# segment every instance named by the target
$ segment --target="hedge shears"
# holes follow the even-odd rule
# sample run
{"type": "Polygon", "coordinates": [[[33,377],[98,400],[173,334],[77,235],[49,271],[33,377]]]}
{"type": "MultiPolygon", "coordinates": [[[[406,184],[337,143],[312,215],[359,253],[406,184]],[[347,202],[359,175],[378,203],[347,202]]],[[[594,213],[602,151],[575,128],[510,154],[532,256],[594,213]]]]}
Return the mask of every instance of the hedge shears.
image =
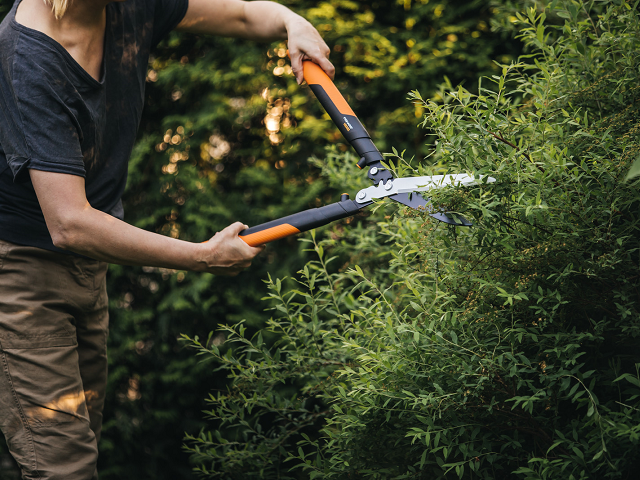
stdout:
{"type": "MultiPolygon", "coordinates": [[[[239,236],[249,245],[256,246],[316,228],[353,215],[362,209],[372,205],[376,199],[388,198],[414,209],[433,210],[429,200],[417,193],[450,185],[474,185],[478,183],[474,177],[464,174],[458,174],[396,178],[382,163],[384,158],[371,139],[368,133],[340,92],[325,72],[316,64],[310,61],[303,61],[304,79],[347,141],[351,144],[360,158],[357,164],[360,169],[366,169],[369,179],[373,181],[373,186],[360,190],[353,201],[348,194],[342,194],[340,201],[317,208],[306,210],[252,227],[240,232],[239,236]]],[[[436,212],[428,214],[441,222],[457,226],[469,226],[473,224],[459,215],[448,214],[443,212],[436,212]]],[[[484,181],[495,181],[492,177],[484,181]]]]}

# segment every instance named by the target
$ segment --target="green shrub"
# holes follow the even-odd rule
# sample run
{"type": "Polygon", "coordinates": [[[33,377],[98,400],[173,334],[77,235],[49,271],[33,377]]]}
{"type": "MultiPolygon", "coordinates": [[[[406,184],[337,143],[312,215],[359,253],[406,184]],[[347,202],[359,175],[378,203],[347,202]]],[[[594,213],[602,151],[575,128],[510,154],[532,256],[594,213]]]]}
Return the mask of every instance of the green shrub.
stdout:
{"type": "MultiPolygon", "coordinates": [[[[492,176],[498,181],[469,188],[450,188],[432,192],[434,204],[471,218],[475,226],[467,229],[445,226],[422,213],[394,208],[384,201],[369,219],[337,227],[322,241],[311,240],[318,259],[303,267],[296,288],[285,288],[280,280],[270,281],[273,316],[266,329],[247,339],[244,326],[224,327],[229,339],[222,348],[191,340],[201,355],[215,358],[233,381],[229,390],[211,396],[209,417],[224,429],[205,432],[188,442],[201,475],[218,478],[433,478],[538,479],[635,478],[640,462],[640,288],[640,183],[624,180],[640,150],[640,2],[554,2],[546,9],[516,15],[521,38],[531,53],[519,63],[501,66],[503,74],[483,79],[477,95],[444,87],[437,103],[412,92],[411,100],[427,111],[422,124],[436,140],[431,155],[415,165],[396,153],[388,158],[400,176],[464,172],[492,176]]],[[[326,171],[338,184],[356,173],[343,166],[346,154],[331,154],[326,171]]]]}

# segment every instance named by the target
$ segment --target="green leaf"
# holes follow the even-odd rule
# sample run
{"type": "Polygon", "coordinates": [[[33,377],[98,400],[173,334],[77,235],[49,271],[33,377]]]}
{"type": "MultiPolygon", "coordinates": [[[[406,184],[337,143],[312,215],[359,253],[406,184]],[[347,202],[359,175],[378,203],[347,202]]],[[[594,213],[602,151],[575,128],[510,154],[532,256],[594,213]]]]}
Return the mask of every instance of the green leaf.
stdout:
{"type": "Polygon", "coordinates": [[[628,181],[640,175],[640,155],[639,155],[634,162],[628,172],[625,178],[625,181],[628,181]]]}
{"type": "Polygon", "coordinates": [[[589,406],[587,413],[587,417],[591,417],[593,415],[594,411],[594,407],[593,403],[590,403],[589,406]]]}
{"type": "Polygon", "coordinates": [[[540,23],[537,28],[536,33],[537,40],[541,43],[544,41],[544,33],[545,27],[544,29],[544,24],[540,23]]]}

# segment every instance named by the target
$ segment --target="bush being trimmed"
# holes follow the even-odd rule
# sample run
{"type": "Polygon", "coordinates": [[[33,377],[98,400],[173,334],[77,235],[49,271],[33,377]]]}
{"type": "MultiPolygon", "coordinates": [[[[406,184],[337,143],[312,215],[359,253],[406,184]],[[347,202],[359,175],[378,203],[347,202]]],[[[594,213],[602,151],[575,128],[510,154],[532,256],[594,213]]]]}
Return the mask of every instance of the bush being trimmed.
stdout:
{"type": "MultiPolygon", "coordinates": [[[[422,125],[435,137],[433,154],[415,167],[396,152],[389,159],[399,176],[465,172],[496,177],[496,183],[433,191],[434,204],[472,219],[474,227],[466,229],[445,226],[423,213],[407,210],[393,213],[385,201],[367,221],[334,231],[324,240],[312,244],[319,258],[301,270],[298,289],[285,289],[280,280],[271,282],[274,315],[267,329],[248,340],[241,325],[226,328],[229,339],[224,351],[193,340],[201,354],[215,357],[234,380],[231,390],[211,397],[210,416],[227,427],[226,434],[204,432],[189,442],[202,475],[224,478],[364,478],[379,479],[430,478],[539,479],[634,478],[640,463],[640,311],[640,194],[638,182],[624,180],[640,151],[640,16],[637,2],[600,2],[589,10],[587,3],[554,1],[542,14],[533,9],[517,16],[521,38],[531,53],[519,63],[502,66],[502,74],[482,81],[478,95],[444,86],[438,99],[423,100],[418,92],[411,93],[412,102],[427,111],[422,125]]],[[[334,178],[346,176],[345,154],[336,154],[326,171],[334,178]]]]}

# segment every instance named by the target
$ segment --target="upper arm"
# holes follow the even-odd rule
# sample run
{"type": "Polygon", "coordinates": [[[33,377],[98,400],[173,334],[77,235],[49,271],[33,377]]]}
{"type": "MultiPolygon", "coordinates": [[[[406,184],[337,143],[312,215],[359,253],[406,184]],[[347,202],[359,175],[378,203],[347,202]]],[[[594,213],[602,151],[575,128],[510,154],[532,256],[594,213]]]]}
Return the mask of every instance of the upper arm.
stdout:
{"type": "Polygon", "coordinates": [[[25,44],[26,40],[15,53],[11,81],[11,90],[4,96],[8,100],[2,109],[2,124],[0,128],[7,158],[16,182],[20,183],[29,180],[28,169],[32,168],[81,176],[85,175],[84,157],[81,147],[82,135],[81,118],[72,106],[78,104],[79,95],[74,87],[70,85],[66,72],[57,57],[25,44]]]}
{"type": "Polygon", "coordinates": [[[48,228],[54,244],[62,248],[69,243],[69,232],[73,231],[73,227],[78,224],[82,214],[91,209],[85,193],[85,180],[81,176],[29,169],[29,174],[48,228]]]}
{"type": "Polygon", "coordinates": [[[241,36],[245,33],[246,27],[245,2],[241,0],[189,0],[189,5],[185,16],[178,26],[178,30],[194,33],[204,33],[222,36],[241,36]]]}

